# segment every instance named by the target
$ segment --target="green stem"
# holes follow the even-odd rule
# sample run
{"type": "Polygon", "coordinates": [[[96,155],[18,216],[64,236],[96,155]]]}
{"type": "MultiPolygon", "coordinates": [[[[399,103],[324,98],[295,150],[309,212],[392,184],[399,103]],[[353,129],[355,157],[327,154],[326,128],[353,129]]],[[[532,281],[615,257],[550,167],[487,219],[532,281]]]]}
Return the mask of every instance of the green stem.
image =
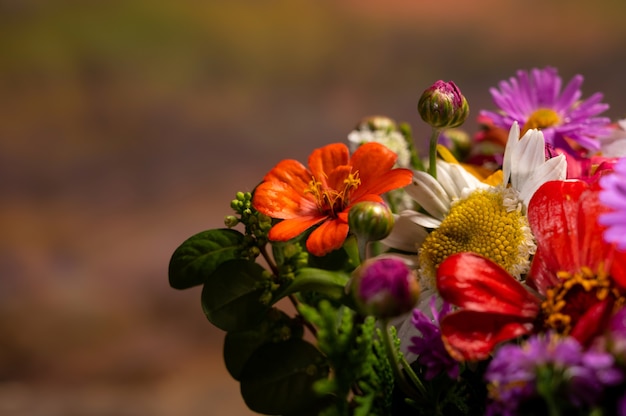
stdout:
{"type": "Polygon", "coordinates": [[[429,147],[429,173],[432,177],[436,179],[437,175],[436,171],[437,169],[436,165],[437,155],[437,149],[438,139],[442,129],[433,128],[432,130],[429,147]]]}
{"type": "Polygon", "coordinates": [[[400,362],[402,366],[409,378],[414,384],[418,389],[423,396],[426,396],[427,392],[425,387],[419,378],[415,373],[408,362],[404,356],[400,356],[400,362]]]}
{"type": "MultiPolygon", "coordinates": [[[[421,390],[420,392],[416,391],[414,387],[408,382],[403,372],[401,371],[399,363],[398,356],[389,332],[390,329],[388,319],[382,319],[383,329],[383,341],[386,352],[396,380],[401,389],[408,397],[416,400],[420,400],[420,393],[424,394],[425,391],[421,390]]],[[[423,390],[423,385],[419,384],[423,390]]]]}

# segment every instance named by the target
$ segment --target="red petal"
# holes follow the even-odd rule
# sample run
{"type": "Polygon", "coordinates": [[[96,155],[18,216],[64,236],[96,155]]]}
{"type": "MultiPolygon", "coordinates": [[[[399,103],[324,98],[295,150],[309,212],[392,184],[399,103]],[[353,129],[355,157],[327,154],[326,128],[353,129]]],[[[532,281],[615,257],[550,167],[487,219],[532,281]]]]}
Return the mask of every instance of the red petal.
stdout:
{"type": "Polygon", "coordinates": [[[268,239],[275,241],[286,241],[296,237],[314,225],[326,219],[326,216],[303,216],[284,220],[274,225],[270,230],[268,234],[268,239]]]}
{"type": "Polygon", "coordinates": [[[531,229],[537,241],[537,246],[544,248],[538,255],[547,256],[540,261],[554,274],[561,269],[572,272],[580,269],[580,241],[578,225],[579,203],[580,196],[589,186],[583,181],[550,181],[541,186],[535,193],[529,202],[528,213],[528,218],[531,229]]]}
{"type": "Polygon", "coordinates": [[[458,361],[468,360],[473,361],[487,359],[494,348],[498,343],[530,333],[533,325],[526,319],[520,317],[463,310],[446,315],[440,322],[442,339],[446,348],[452,357],[458,361]]]}
{"type": "Polygon", "coordinates": [[[586,346],[597,336],[604,332],[612,314],[614,302],[612,298],[608,297],[603,301],[597,303],[588,309],[578,320],[573,328],[570,335],[579,341],[581,345],[586,346]]]}
{"type": "Polygon", "coordinates": [[[322,224],[311,233],[307,240],[306,245],[308,251],[315,256],[323,256],[334,250],[341,248],[348,234],[349,228],[348,224],[339,220],[328,220],[322,224]]]}
{"type": "Polygon", "coordinates": [[[317,180],[321,182],[324,186],[328,186],[326,181],[327,175],[339,166],[348,164],[350,159],[348,147],[342,143],[334,143],[314,150],[309,157],[308,164],[311,171],[317,180]]]}
{"type": "Polygon", "coordinates": [[[484,312],[530,318],[537,316],[539,309],[539,299],[531,293],[520,283],[500,266],[488,259],[474,253],[466,252],[452,255],[445,259],[440,265],[437,271],[437,288],[442,298],[453,304],[471,311],[484,312]]]}

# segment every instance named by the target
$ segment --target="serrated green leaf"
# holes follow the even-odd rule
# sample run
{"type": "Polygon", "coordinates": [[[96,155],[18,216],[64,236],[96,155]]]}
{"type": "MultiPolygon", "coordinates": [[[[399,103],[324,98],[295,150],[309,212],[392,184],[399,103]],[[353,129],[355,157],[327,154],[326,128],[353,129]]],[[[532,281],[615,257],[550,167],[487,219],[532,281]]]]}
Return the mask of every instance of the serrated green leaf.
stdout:
{"type": "Polygon", "coordinates": [[[272,415],[299,415],[307,413],[313,408],[322,403],[324,399],[319,397],[312,387],[315,382],[328,376],[328,368],[324,357],[312,344],[300,339],[292,339],[284,342],[265,344],[255,351],[245,365],[241,375],[241,394],[248,407],[255,412],[272,415]]]}
{"type": "Polygon", "coordinates": [[[194,235],[183,242],[174,252],[169,262],[169,283],[172,288],[179,289],[186,289],[204,283],[208,276],[212,274],[221,263],[236,258],[243,242],[243,234],[235,230],[229,229],[211,229],[194,235]]]}
{"type": "Polygon", "coordinates": [[[235,259],[223,263],[209,276],[204,285],[201,296],[202,306],[205,314],[211,323],[225,331],[235,331],[248,329],[262,320],[270,306],[261,303],[260,299],[264,291],[260,281],[264,278],[265,269],[253,261],[240,259],[235,259]]]}

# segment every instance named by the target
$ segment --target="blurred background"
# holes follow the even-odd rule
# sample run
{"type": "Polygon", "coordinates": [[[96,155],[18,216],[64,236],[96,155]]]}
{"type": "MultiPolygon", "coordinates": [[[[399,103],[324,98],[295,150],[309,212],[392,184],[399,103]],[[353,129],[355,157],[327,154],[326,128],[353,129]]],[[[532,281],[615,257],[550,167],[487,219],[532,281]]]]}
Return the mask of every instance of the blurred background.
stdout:
{"type": "MultiPolygon", "coordinates": [[[[267,170],[284,157],[304,160],[313,148],[345,139],[350,130],[364,115],[383,114],[412,125],[420,147],[430,133],[414,110],[420,93],[438,79],[454,80],[468,98],[474,117],[480,108],[494,108],[487,89],[521,69],[554,65],[566,81],[578,72],[584,75],[583,96],[602,90],[612,118],[626,116],[625,2],[618,0],[581,1],[573,0],[448,0],[339,0],[335,1],[245,0],[81,0],[69,1],[0,0],[0,415],[80,415],[151,416],[250,415],[221,361],[223,333],[210,325],[200,309],[200,287],[179,292],[168,286],[167,267],[172,251],[190,235],[222,225],[235,192],[251,190],[267,170]]],[[[466,125],[470,132],[476,125],[473,116],[466,125]]]]}

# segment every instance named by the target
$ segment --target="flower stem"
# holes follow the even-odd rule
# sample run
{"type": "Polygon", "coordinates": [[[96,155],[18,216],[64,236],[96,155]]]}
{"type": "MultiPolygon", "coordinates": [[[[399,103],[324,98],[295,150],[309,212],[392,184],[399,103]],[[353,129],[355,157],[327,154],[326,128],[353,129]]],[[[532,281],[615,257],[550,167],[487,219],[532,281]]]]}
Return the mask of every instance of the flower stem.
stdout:
{"type": "Polygon", "coordinates": [[[401,390],[410,398],[418,400],[425,394],[425,389],[421,383],[417,384],[420,391],[416,391],[415,387],[408,382],[404,374],[401,370],[398,355],[392,341],[390,334],[390,326],[387,319],[382,319],[383,329],[383,341],[386,352],[396,380],[401,390]]]}
{"type": "Polygon", "coordinates": [[[429,146],[429,173],[432,177],[436,179],[437,175],[436,171],[437,169],[436,165],[437,153],[437,149],[438,139],[442,129],[434,128],[432,130],[429,146]]]}

